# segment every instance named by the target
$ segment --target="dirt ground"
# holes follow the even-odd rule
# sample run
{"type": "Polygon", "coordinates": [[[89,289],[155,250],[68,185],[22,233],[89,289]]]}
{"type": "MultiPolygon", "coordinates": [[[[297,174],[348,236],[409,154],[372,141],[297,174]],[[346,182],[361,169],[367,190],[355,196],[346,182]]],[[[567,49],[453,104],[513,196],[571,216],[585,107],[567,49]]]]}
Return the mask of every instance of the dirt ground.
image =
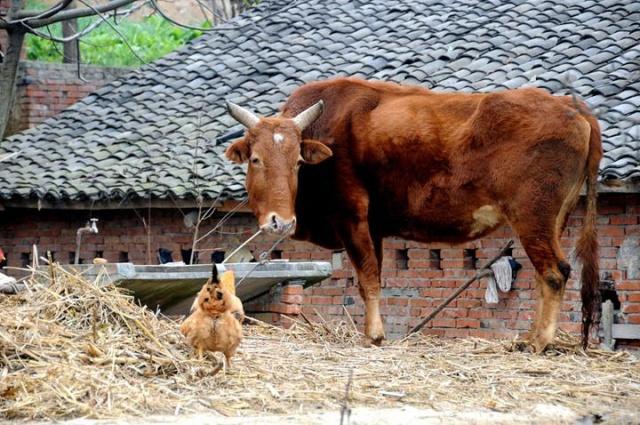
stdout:
{"type": "Polygon", "coordinates": [[[116,287],[102,285],[54,264],[48,271],[35,272],[27,291],[0,298],[0,418],[20,419],[20,423],[44,424],[54,420],[67,424],[121,424],[182,423],[339,424],[339,415],[346,405],[354,409],[350,424],[516,423],[617,424],[640,423],[640,358],[628,352],[613,352],[593,347],[583,351],[579,337],[559,331],[555,342],[542,354],[529,353],[525,340],[446,339],[417,334],[402,340],[387,341],[380,347],[367,347],[353,322],[302,322],[294,319],[291,328],[284,329],[250,318],[244,328],[244,337],[230,369],[220,369],[221,353],[196,356],[178,329],[178,324],[136,304],[134,299],[116,287]]]}
{"type": "MultiPolygon", "coordinates": [[[[284,425],[288,424],[307,425],[379,425],[396,424],[429,425],[443,424],[458,425],[469,424],[473,425],[514,424],[564,424],[587,425],[604,422],[620,424],[639,424],[640,418],[637,412],[616,412],[605,417],[591,416],[580,416],[570,409],[551,405],[539,404],[534,407],[530,415],[496,412],[489,410],[458,410],[444,411],[411,407],[381,409],[363,408],[353,408],[341,423],[341,413],[337,411],[321,413],[302,413],[286,415],[274,415],[235,417],[225,417],[215,414],[149,416],[142,418],[124,418],[109,420],[77,419],[55,423],[62,425],[164,425],[185,423],[227,425],[284,425]]],[[[8,422],[17,425],[45,425],[51,422],[8,422]]]]}

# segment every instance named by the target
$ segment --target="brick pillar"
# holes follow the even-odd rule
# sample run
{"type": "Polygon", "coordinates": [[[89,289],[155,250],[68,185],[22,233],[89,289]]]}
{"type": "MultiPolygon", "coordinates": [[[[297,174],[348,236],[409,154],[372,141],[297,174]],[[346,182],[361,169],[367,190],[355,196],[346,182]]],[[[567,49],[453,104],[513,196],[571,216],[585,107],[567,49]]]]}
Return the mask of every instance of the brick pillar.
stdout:
{"type": "Polygon", "coordinates": [[[303,285],[295,284],[287,284],[285,283],[274,288],[266,295],[244,306],[246,314],[269,323],[276,324],[287,328],[291,326],[293,322],[282,317],[283,315],[288,316],[297,316],[300,314],[302,305],[304,301],[303,285]]]}

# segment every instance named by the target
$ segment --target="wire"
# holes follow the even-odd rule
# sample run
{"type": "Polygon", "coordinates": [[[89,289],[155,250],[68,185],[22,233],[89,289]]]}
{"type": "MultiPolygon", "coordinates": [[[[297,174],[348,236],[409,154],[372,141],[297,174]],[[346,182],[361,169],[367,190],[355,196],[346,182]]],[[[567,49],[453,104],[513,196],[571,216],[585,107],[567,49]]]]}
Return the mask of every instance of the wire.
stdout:
{"type": "MultiPolygon", "coordinates": [[[[240,287],[244,280],[252,274],[256,270],[258,266],[264,265],[270,262],[269,256],[274,249],[288,236],[288,234],[284,234],[267,250],[261,253],[258,260],[255,264],[236,284],[236,288],[240,287]]],[[[234,253],[256,236],[261,232],[260,230],[241,245],[234,253]]],[[[231,258],[232,255],[230,255],[226,258],[231,258]]]]}
{"type": "Polygon", "coordinates": [[[216,225],[213,229],[209,231],[198,239],[197,242],[201,241],[212,234],[213,233],[220,227],[238,210],[248,202],[247,198],[236,205],[232,210],[225,214],[222,218],[216,225]]]}
{"type": "Polygon", "coordinates": [[[262,229],[260,229],[256,232],[233,251],[229,254],[225,260],[223,260],[221,264],[225,264],[227,260],[228,260],[245,246],[262,233],[262,229]]]}
{"type": "Polygon", "coordinates": [[[43,19],[48,18],[54,15],[60,11],[65,9],[71,4],[73,0],[64,0],[49,9],[42,12],[36,15],[30,16],[26,16],[16,20],[8,21],[2,20],[8,24],[14,24],[26,22],[28,20],[32,20],[43,19]]]}
{"type": "MultiPolygon", "coordinates": [[[[79,32],[68,37],[61,38],[53,36],[50,32],[49,26],[45,26],[50,34],[50,36],[38,30],[26,23],[22,23],[30,32],[42,38],[53,42],[66,43],[87,35],[101,25],[105,23],[105,20],[97,20],[92,23],[79,32]]],[[[144,2],[139,5],[134,6],[122,12],[118,12],[118,15],[125,17],[144,6],[148,2],[144,2]]]]}
{"type": "MultiPolygon", "coordinates": [[[[77,0],[86,6],[91,9],[106,23],[117,33],[125,44],[133,54],[142,64],[146,64],[146,61],[141,58],[135,51],[130,44],[124,35],[120,31],[117,26],[113,24],[98,10],[93,6],[89,4],[83,0],[77,0]]],[[[150,0],[153,1],[155,0],[150,0]]]]}

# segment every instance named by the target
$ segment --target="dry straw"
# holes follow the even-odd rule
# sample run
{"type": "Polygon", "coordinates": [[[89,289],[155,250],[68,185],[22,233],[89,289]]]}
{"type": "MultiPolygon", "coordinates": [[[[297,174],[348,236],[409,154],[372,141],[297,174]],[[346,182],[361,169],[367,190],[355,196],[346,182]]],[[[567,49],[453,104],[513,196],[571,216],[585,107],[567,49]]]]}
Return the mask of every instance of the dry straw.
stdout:
{"type": "Polygon", "coordinates": [[[535,404],[560,404],[581,414],[612,411],[637,411],[640,406],[640,362],[630,354],[593,350],[582,352],[578,340],[563,333],[557,345],[542,356],[519,352],[517,342],[501,342],[476,339],[450,340],[420,336],[378,347],[363,348],[360,336],[347,313],[341,324],[294,322],[288,331],[255,321],[244,328],[246,335],[231,371],[218,371],[218,357],[212,355],[199,362],[182,340],[177,324],[136,305],[131,298],[113,287],[101,286],[54,265],[45,273],[35,273],[26,290],[18,295],[0,295],[0,418],[114,417],[207,411],[224,415],[241,415],[269,413],[296,413],[330,409],[337,411],[345,404],[345,386],[352,370],[353,376],[349,392],[348,406],[397,406],[406,404],[439,409],[490,409],[532,415],[535,404]]]}

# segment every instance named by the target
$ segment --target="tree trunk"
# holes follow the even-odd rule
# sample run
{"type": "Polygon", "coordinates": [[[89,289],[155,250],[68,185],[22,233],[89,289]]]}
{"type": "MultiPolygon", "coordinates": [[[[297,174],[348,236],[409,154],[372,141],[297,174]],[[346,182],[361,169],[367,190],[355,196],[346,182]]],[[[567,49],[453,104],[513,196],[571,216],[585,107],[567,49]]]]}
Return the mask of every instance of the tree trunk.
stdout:
{"type": "Polygon", "coordinates": [[[214,14],[212,21],[214,25],[221,24],[234,17],[238,15],[240,11],[242,4],[242,0],[210,0],[213,16],[214,14]]]}
{"type": "MultiPolygon", "coordinates": [[[[78,50],[79,48],[79,41],[80,40],[76,39],[63,44],[63,63],[78,63],[79,54],[78,50]]],[[[62,34],[64,38],[71,36],[77,32],[78,24],[77,19],[73,19],[62,22],[62,34]]],[[[75,1],[67,8],[71,9],[75,7],[75,1]]]]}
{"type": "Polygon", "coordinates": [[[25,31],[11,30],[8,33],[8,44],[4,62],[0,66],[0,140],[4,139],[15,97],[16,79],[19,62],[25,35],[25,31]]]}
{"type": "MultiPolygon", "coordinates": [[[[4,138],[15,97],[16,79],[18,67],[25,35],[25,31],[20,28],[6,31],[8,39],[7,48],[4,60],[0,65],[0,141],[4,138]]],[[[7,17],[9,21],[17,12],[21,10],[24,4],[24,0],[11,0],[9,12],[7,17]]]]}

